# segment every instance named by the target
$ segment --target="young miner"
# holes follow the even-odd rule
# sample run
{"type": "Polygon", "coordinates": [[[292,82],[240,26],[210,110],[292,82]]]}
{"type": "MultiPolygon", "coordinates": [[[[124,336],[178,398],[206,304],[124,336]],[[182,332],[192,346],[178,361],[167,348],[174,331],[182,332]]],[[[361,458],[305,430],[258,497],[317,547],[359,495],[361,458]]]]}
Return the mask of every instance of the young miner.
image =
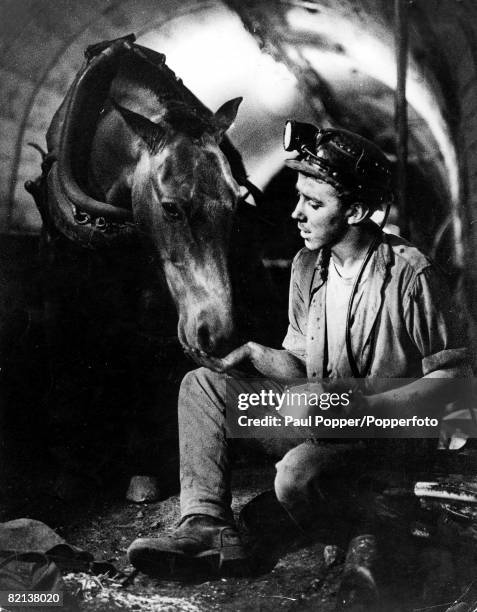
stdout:
{"type": "MultiPolygon", "coordinates": [[[[317,381],[353,377],[372,381],[358,401],[351,403],[347,413],[411,416],[423,405],[452,401],[456,378],[467,374],[467,350],[450,309],[448,292],[433,264],[418,249],[398,237],[383,233],[369,217],[390,200],[391,168],[386,156],[373,143],[351,132],[340,130],[319,130],[308,124],[288,122],[285,131],[285,149],[299,151],[299,157],[286,163],[298,172],[297,188],[299,199],[293,214],[305,246],[295,257],[291,272],[288,331],[280,351],[250,341],[220,360],[191,349],[191,354],[202,367],[187,374],[182,382],[178,406],[181,470],[181,525],[170,535],[135,540],[128,551],[132,564],[150,573],[162,566],[165,559],[216,557],[221,567],[247,559],[232,519],[229,454],[225,417],[225,374],[249,361],[263,377],[279,382],[300,378],[317,381]],[[417,379],[396,390],[389,390],[383,379],[410,378],[417,379]]],[[[386,465],[394,460],[400,467],[425,460],[428,447],[422,440],[343,441],[335,443],[311,439],[292,448],[276,466],[275,492],[279,502],[298,525],[305,530],[327,513],[330,518],[344,506],[335,500],[346,498],[350,481],[373,464],[386,465]]]]}

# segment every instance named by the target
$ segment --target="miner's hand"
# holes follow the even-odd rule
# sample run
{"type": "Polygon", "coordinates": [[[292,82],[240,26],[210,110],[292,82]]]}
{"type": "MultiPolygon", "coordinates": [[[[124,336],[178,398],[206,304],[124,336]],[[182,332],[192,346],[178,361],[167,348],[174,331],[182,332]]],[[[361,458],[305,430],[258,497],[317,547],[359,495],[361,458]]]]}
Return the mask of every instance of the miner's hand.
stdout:
{"type": "Polygon", "coordinates": [[[358,389],[353,389],[351,388],[345,391],[341,390],[342,393],[346,393],[348,400],[347,404],[340,403],[338,407],[333,407],[328,410],[328,416],[333,417],[355,418],[360,417],[369,412],[368,398],[358,389]]]}
{"type": "Polygon", "coordinates": [[[223,358],[216,358],[196,349],[184,348],[185,352],[198,364],[224,374],[224,372],[238,376],[243,375],[243,369],[249,373],[251,365],[256,371],[255,376],[263,376],[279,382],[287,382],[291,379],[303,378],[306,374],[304,363],[286,350],[273,349],[252,341],[249,341],[231,352],[223,358]]]}
{"type": "Polygon", "coordinates": [[[292,402],[292,404],[284,403],[280,410],[280,416],[283,417],[288,416],[297,419],[303,419],[320,413],[320,409],[316,402],[309,400],[312,398],[318,398],[326,391],[326,387],[320,382],[312,382],[301,385],[292,386],[285,389],[291,394],[298,394],[294,397],[300,396],[300,401],[292,402]]]}
{"type": "Polygon", "coordinates": [[[244,344],[227,355],[222,358],[213,357],[198,349],[186,348],[184,349],[185,353],[191,357],[198,365],[208,368],[219,373],[230,373],[241,364],[251,361],[251,348],[249,344],[244,344]]]}

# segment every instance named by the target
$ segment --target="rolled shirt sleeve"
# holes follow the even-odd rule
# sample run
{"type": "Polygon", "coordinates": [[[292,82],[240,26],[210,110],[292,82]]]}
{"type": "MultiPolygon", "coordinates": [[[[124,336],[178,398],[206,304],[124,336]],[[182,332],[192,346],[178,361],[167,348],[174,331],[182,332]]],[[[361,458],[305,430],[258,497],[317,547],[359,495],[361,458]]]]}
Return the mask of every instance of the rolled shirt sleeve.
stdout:
{"type": "Polygon", "coordinates": [[[467,376],[469,372],[469,352],[467,348],[467,341],[461,320],[452,301],[446,281],[434,266],[430,265],[419,272],[411,283],[404,307],[405,320],[409,335],[422,356],[422,370],[424,375],[443,369],[452,369],[455,376],[467,376]]]}

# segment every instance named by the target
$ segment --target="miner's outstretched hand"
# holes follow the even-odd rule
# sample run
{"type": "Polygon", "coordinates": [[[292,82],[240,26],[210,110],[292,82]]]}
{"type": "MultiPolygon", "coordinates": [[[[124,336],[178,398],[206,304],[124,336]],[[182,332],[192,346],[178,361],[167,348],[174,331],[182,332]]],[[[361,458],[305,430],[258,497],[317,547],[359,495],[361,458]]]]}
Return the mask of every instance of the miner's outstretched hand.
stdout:
{"type": "Polygon", "coordinates": [[[249,370],[252,365],[258,375],[273,380],[287,382],[291,379],[306,377],[304,362],[286,350],[273,349],[252,341],[249,341],[231,352],[223,358],[214,357],[196,349],[184,348],[185,352],[198,364],[220,373],[227,373],[240,376],[240,370],[249,370]]]}
{"type": "Polygon", "coordinates": [[[250,345],[247,343],[234,350],[223,358],[213,357],[200,350],[190,348],[184,349],[185,353],[191,357],[198,365],[208,368],[216,372],[221,373],[230,372],[245,362],[251,361],[251,353],[252,353],[250,345]]]}

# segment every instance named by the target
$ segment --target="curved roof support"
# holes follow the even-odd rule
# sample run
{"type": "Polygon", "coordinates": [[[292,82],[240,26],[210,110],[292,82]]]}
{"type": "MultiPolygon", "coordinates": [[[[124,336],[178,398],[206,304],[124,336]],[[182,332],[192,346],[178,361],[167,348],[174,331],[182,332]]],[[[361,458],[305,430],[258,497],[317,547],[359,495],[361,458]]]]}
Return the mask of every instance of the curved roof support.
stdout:
{"type": "Polygon", "coordinates": [[[408,59],[408,17],[407,0],[394,0],[395,8],[395,36],[396,58],[396,71],[397,83],[395,93],[395,119],[397,162],[397,199],[401,216],[400,223],[405,236],[409,236],[409,213],[407,205],[407,169],[408,147],[408,132],[406,86],[408,59]]]}

